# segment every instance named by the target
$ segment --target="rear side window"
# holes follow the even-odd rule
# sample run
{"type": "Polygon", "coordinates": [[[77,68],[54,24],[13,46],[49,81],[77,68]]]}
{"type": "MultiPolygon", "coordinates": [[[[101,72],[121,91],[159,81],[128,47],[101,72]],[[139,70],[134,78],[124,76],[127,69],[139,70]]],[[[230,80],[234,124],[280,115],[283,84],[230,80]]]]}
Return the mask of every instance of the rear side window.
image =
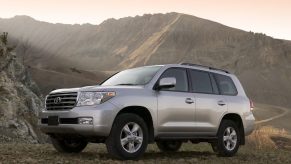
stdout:
{"type": "Polygon", "coordinates": [[[210,77],[211,81],[214,94],[219,94],[218,86],[217,86],[213,73],[210,73],[210,77]]]}
{"type": "Polygon", "coordinates": [[[220,94],[225,95],[233,95],[231,96],[237,95],[237,90],[234,84],[234,83],[230,77],[223,75],[218,74],[214,74],[216,80],[220,93],[220,94]]]}
{"type": "Polygon", "coordinates": [[[168,69],[162,74],[160,78],[172,77],[176,78],[176,86],[172,88],[162,89],[162,90],[166,91],[164,90],[171,91],[176,91],[187,92],[188,90],[188,83],[186,69],[178,68],[171,68],[169,69],[168,69]]]}
{"type": "Polygon", "coordinates": [[[205,93],[209,94],[213,93],[213,90],[210,77],[208,72],[201,71],[195,70],[190,70],[190,75],[192,87],[192,92],[199,93],[205,93]]]}

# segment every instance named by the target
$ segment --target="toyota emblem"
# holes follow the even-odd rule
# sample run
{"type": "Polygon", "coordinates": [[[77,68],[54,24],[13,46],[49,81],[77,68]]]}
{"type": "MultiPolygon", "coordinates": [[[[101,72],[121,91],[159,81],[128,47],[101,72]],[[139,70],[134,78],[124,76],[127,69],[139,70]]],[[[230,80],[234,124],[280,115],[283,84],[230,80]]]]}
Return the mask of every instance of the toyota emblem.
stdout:
{"type": "Polygon", "coordinates": [[[54,99],[54,104],[58,104],[61,103],[61,97],[58,97],[54,99]]]}

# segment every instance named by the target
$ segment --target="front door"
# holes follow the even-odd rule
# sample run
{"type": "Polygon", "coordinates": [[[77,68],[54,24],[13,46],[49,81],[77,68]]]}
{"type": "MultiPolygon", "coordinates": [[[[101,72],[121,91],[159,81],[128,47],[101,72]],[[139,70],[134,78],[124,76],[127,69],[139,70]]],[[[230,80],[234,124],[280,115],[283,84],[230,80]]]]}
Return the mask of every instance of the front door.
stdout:
{"type": "Polygon", "coordinates": [[[176,86],[172,88],[163,89],[157,92],[158,104],[158,131],[160,136],[165,136],[169,135],[170,136],[177,135],[181,134],[181,135],[185,136],[185,133],[192,133],[195,127],[194,121],[195,115],[195,101],[194,94],[189,92],[189,86],[188,82],[186,69],[182,68],[169,68],[162,74],[160,78],[171,77],[176,78],[176,86]]]}

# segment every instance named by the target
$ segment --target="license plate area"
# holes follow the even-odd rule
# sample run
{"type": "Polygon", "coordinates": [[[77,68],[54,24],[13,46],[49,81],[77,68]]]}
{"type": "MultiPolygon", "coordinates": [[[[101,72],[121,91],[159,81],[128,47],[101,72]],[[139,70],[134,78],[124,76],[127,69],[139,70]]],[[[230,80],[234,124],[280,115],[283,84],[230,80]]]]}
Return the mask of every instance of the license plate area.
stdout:
{"type": "Polygon", "coordinates": [[[53,126],[59,125],[59,117],[57,116],[48,116],[48,125],[53,126]]]}

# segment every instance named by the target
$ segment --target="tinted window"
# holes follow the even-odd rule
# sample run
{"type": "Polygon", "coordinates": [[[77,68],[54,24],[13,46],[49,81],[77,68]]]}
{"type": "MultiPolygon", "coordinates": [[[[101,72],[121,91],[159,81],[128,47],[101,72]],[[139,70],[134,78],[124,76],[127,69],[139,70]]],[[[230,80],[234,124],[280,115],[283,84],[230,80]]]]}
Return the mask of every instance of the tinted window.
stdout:
{"type": "Polygon", "coordinates": [[[208,72],[194,70],[190,70],[190,74],[192,85],[192,90],[193,92],[202,93],[213,93],[213,91],[210,77],[208,72]]]}
{"type": "Polygon", "coordinates": [[[219,92],[214,76],[214,74],[210,73],[210,77],[212,85],[214,95],[215,94],[219,94],[219,92]]]}
{"type": "Polygon", "coordinates": [[[180,91],[186,92],[187,90],[188,92],[188,85],[187,78],[187,74],[185,69],[175,68],[171,68],[167,70],[161,75],[161,78],[169,77],[173,77],[176,78],[176,86],[172,88],[167,88],[161,90],[180,91]]]}
{"type": "Polygon", "coordinates": [[[235,86],[231,78],[227,76],[216,74],[215,73],[215,78],[220,91],[220,94],[225,95],[237,95],[237,91],[235,86]]]}

